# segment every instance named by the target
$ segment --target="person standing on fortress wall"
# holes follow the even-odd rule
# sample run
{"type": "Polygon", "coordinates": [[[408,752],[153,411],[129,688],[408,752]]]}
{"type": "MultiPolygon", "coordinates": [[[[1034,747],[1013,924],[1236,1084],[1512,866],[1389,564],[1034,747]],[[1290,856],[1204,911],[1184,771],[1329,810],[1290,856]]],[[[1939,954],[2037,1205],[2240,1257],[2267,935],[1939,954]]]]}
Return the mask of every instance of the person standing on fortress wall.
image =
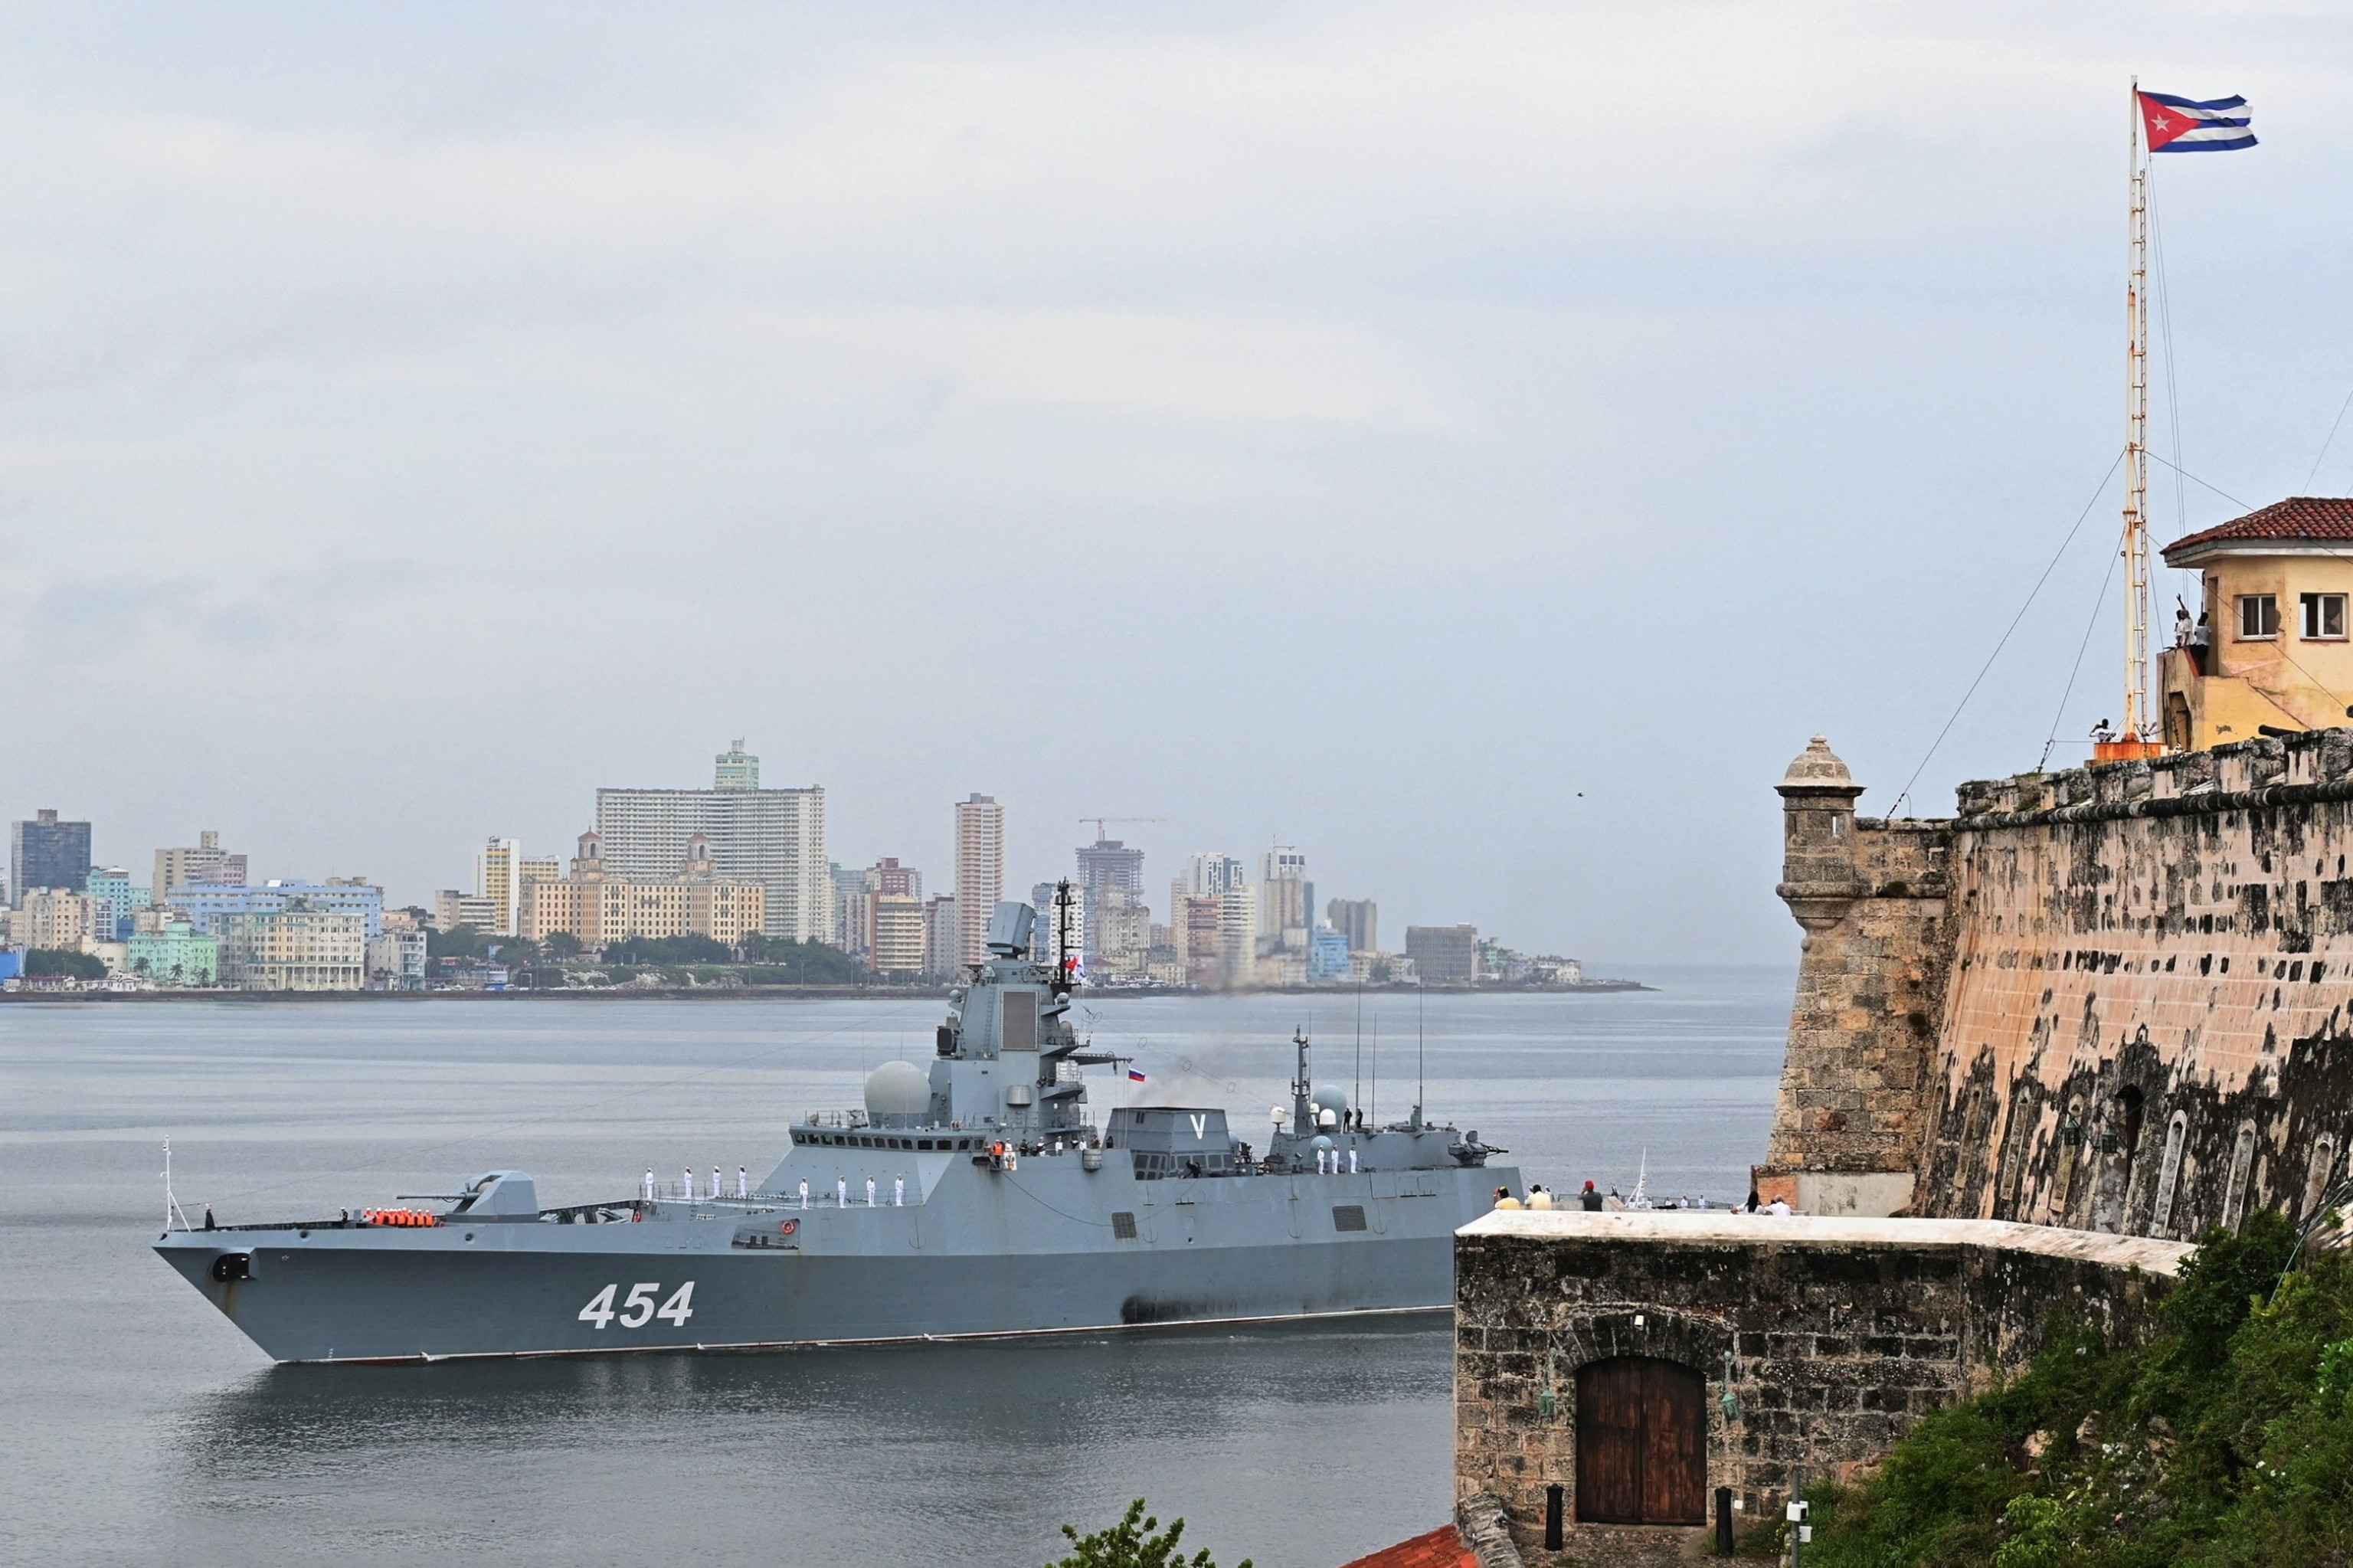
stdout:
{"type": "Polygon", "coordinates": [[[1604,1206],[1604,1199],[1593,1181],[1588,1180],[1585,1182],[1579,1200],[1582,1209],[1587,1212],[1600,1212],[1604,1206]]]}

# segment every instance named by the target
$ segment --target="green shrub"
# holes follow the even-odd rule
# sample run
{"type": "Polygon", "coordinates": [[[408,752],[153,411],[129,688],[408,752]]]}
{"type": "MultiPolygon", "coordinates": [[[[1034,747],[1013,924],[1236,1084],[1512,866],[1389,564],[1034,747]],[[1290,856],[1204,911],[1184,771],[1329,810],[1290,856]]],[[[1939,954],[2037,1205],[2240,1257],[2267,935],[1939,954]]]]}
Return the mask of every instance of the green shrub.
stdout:
{"type": "Polygon", "coordinates": [[[2240,1234],[2210,1231],[2161,1308],[2147,1341],[2113,1347],[2082,1327],[2059,1327],[2029,1371],[1992,1391],[1922,1420],[1862,1485],[1810,1490],[1818,1532],[1807,1560],[1820,1568],[1928,1568],[1991,1563],[1996,1568],[2353,1568],[2353,1255],[2342,1250],[2310,1255],[2285,1275],[2295,1235],[2281,1214],[2251,1215],[2240,1234]]]}

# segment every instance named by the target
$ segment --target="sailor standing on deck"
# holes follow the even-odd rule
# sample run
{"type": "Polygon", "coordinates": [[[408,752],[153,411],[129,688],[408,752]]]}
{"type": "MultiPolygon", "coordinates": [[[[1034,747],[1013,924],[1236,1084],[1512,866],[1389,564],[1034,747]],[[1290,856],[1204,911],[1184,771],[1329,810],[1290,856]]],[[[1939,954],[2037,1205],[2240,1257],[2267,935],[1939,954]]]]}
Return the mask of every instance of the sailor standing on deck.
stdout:
{"type": "Polygon", "coordinates": [[[876,1181],[870,1175],[865,1181],[865,1192],[867,1206],[871,1207],[875,1206],[876,1192],[876,1181]]]}
{"type": "Polygon", "coordinates": [[[712,1179],[710,1191],[710,1199],[716,1201],[723,1196],[722,1169],[715,1165],[712,1169],[712,1179]]]}
{"type": "Polygon", "coordinates": [[[651,1202],[655,1195],[653,1172],[649,1167],[645,1172],[643,1196],[646,1201],[651,1202]]]}
{"type": "Polygon", "coordinates": [[[695,1200],[695,1184],[692,1168],[689,1167],[682,1170],[682,1185],[684,1200],[691,1203],[695,1200]]]}
{"type": "Polygon", "coordinates": [[[809,1205],[809,1185],[807,1178],[799,1180],[798,1187],[799,1207],[805,1211],[809,1205]]]}
{"type": "Polygon", "coordinates": [[[749,1199],[749,1190],[747,1168],[739,1165],[737,1193],[738,1199],[749,1199]]]}
{"type": "Polygon", "coordinates": [[[894,1206],[903,1206],[905,1183],[903,1174],[900,1174],[894,1177],[894,1206]]]}
{"type": "Polygon", "coordinates": [[[846,1178],[837,1178],[837,1208],[847,1208],[847,1186],[846,1178]]]}

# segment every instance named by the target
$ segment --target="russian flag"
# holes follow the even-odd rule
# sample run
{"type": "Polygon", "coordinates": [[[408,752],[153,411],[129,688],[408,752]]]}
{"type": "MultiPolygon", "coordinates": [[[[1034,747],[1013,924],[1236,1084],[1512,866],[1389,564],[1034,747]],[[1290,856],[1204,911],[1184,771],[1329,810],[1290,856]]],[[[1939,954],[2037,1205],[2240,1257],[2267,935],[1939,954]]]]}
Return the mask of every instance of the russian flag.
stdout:
{"type": "Polygon", "coordinates": [[[1147,1081],[1145,1074],[1139,1070],[1130,1068],[1127,1074],[1129,1080],[1133,1082],[1141,1083],[1147,1081]]]}
{"type": "Polygon", "coordinates": [[[2203,102],[2167,94],[2143,91],[2138,93],[2149,152],[2178,153],[2237,150],[2258,144],[2250,128],[2251,111],[2244,98],[2236,96],[2203,102]]]}

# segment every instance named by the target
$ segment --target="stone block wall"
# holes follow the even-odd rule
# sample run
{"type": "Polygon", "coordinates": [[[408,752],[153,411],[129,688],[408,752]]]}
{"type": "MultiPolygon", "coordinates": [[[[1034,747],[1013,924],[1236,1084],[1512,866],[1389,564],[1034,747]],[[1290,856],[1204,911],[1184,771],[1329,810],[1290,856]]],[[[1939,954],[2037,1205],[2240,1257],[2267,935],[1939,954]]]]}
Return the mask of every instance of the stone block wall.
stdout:
{"type": "Polygon", "coordinates": [[[1731,1487],[1750,1518],[1768,1516],[1787,1499],[1796,1472],[1836,1477],[1874,1461],[1920,1415],[2031,1360],[2057,1321],[2087,1320],[2114,1334],[2133,1332],[2189,1249],[2179,1245],[1988,1222],[1813,1219],[1683,1213],[1495,1213],[1457,1235],[1456,1482],[1459,1497],[1490,1490],[1504,1499],[1524,1551],[1539,1546],[1546,1488],[1564,1486],[1575,1519],[1577,1372],[1615,1356],[1659,1357],[1697,1370],[1708,1383],[1708,1488],[1731,1487]],[[1727,1385],[1737,1400],[1736,1418],[1723,1403],[1727,1385]]]}

